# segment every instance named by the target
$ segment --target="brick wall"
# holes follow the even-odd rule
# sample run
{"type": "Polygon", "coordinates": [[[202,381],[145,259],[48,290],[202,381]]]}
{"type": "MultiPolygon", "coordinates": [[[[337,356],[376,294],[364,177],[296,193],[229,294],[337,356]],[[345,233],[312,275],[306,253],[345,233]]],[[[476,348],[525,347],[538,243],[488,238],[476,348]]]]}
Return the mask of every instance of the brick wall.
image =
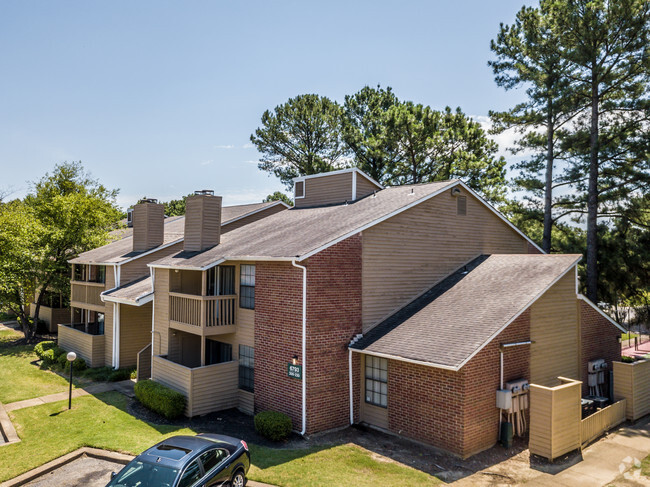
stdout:
{"type": "Polygon", "coordinates": [[[588,394],[588,383],[587,379],[588,369],[588,361],[603,358],[608,362],[609,366],[608,372],[612,370],[612,361],[621,359],[621,346],[618,341],[621,331],[583,300],[578,299],[580,316],[581,348],[582,365],[581,363],[581,375],[583,382],[583,394],[588,394]]]}
{"type": "MultiPolygon", "coordinates": [[[[317,254],[301,264],[307,267],[307,361],[303,369],[307,382],[307,434],[349,425],[348,343],[361,329],[361,235],[355,235],[317,254]]],[[[300,430],[302,418],[302,381],[287,377],[287,364],[295,353],[302,360],[302,271],[289,263],[257,262],[256,267],[255,339],[256,368],[255,373],[255,412],[270,409],[283,412],[292,418],[294,429],[300,430]]]]}
{"type": "MultiPolygon", "coordinates": [[[[499,344],[529,340],[530,334],[530,312],[526,311],[461,369],[457,372],[399,361],[389,360],[388,403],[389,429],[399,434],[423,441],[463,457],[469,456],[494,445],[498,436],[498,410],[495,404],[500,378],[500,367],[499,344]]],[[[521,346],[507,349],[504,356],[504,381],[529,376],[529,346],[521,346]]]]}

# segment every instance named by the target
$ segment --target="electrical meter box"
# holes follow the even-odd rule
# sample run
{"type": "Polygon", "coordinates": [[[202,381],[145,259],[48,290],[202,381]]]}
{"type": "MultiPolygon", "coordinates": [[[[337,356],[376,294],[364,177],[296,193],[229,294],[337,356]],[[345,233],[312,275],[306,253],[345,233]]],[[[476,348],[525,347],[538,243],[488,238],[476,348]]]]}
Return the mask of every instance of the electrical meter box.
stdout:
{"type": "Polygon", "coordinates": [[[512,391],[507,389],[502,390],[496,390],[496,407],[500,409],[509,410],[512,406],[512,391]]]}

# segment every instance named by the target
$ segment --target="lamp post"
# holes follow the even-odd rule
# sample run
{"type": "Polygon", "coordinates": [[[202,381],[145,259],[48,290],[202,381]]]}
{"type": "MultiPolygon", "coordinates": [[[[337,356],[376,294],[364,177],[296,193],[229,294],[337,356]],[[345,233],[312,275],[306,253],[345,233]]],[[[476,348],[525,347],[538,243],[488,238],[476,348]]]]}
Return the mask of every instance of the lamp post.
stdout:
{"type": "Polygon", "coordinates": [[[75,352],[69,352],[67,355],[67,359],[70,363],[70,369],[69,390],[69,408],[67,409],[71,409],[71,403],[72,387],[73,367],[73,363],[76,358],[77,357],[75,352]]]}

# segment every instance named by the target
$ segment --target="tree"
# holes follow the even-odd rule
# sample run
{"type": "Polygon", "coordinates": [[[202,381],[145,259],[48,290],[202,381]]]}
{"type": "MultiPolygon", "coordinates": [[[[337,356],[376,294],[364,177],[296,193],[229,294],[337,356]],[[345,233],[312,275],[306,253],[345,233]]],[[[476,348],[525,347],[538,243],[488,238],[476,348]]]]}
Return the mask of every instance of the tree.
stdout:
{"type": "Polygon", "coordinates": [[[186,208],[186,199],[192,195],[187,195],[179,199],[173,200],[168,201],[170,202],[161,202],[164,206],[164,214],[169,217],[174,216],[180,216],[185,214],[186,208]]]}
{"type": "Polygon", "coordinates": [[[273,112],[266,110],[262,116],[262,124],[249,139],[263,155],[257,167],[278,177],[288,189],[292,189],[294,177],[325,172],[342,167],[347,163],[343,159],[348,150],[342,139],[341,128],[342,111],[340,106],[327,98],[312,94],[308,94],[291,98],[284,104],[277,106],[273,112]]]}
{"type": "Polygon", "coordinates": [[[376,89],[366,86],[353,95],[346,95],[343,107],[343,138],[354,155],[356,166],[377,181],[383,184],[389,177],[388,168],[396,162],[396,149],[395,140],[388,131],[387,120],[389,109],[400,103],[390,87],[383,89],[378,85],[376,89]]]}
{"type": "Polygon", "coordinates": [[[453,112],[448,106],[442,113],[427,106],[406,102],[392,107],[389,111],[388,122],[388,129],[396,140],[397,152],[396,162],[391,165],[388,181],[392,184],[416,184],[458,178],[462,178],[469,186],[483,194],[490,201],[500,201],[505,191],[505,159],[495,157],[498,147],[496,143],[489,139],[479,123],[470,119],[458,108],[453,112]]]}
{"type": "Polygon", "coordinates": [[[108,231],[121,216],[115,202],[117,190],[109,190],[88,176],[80,162],[57,164],[54,171],[32,185],[32,189],[22,202],[15,202],[3,209],[0,225],[3,225],[0,258],[3,286],[0,296],[0,304],[15,312],[28,342],[33,338],[42,302],[48,290],[69,294],[69,260],[81,253],[106,243],[108,231]],[[29,319],[29,303],[32,296],[36,296],[34,319],[29,319]],[[17,224],[11,229],[11,219],[16,219],[17,224]]]}
{"type": "Polygon", "coordinates": [[[489,112],[494,125],[493,132],[499,133],[512,128],[520,135],[512,152],[532,151],[533,155],[513,167],[521,172],[515,180],[516,187],[525,190],[531,195],[526,197],[530,203],[543,208],[543,232],[541,247],[547,253],[551,251],[552,245],[551,237],[553,224],[563,215],[554,215],[553,190],[559,186],[566,185],[567,181],[553,173],[557,157],[562,157],[558,141],[567,133],[564,127],[575,117],[579,109],[571,87],[571,66],[558,46],[558,40],[548,16],[544,15],[537,8],[523,7],[518,13],[514,24],[510,26],[501,24],[496,40],[491,41],[491,48],[497,59],[488,63],[493,68],[496,84],[508,90],[521,87],[526,87],[527,100],[504,112],[489,112]]]}
{"type": "Polygon", "coordinates": [[[569,174],[571,179],[575,179],[578,193],[569,207],[571,211],[587,214],[587,273],[586,277],[587,295],[593,302],[598,300],[598,218],[604,211],[603,205],[630,197],[636,191],[649,185],[650,173],[647,152],[648,82],[650,74],[650,0],[542,0],[542,7],[552,19],[559,46],[566,59],[573,67],[570,77],[573,88],[580,97],[587,111],[573,137],[566,142],[573,152],[569,174]]]}
{"type": "Polygon", "coordinates": [[[289,206],[293,206],[293,202],[291,198],[284,193],[280,191],[277,191],[272,194],[270,194],[262,201],[263,203],[275,201],[281,201],[288,205],[289,206]]]}

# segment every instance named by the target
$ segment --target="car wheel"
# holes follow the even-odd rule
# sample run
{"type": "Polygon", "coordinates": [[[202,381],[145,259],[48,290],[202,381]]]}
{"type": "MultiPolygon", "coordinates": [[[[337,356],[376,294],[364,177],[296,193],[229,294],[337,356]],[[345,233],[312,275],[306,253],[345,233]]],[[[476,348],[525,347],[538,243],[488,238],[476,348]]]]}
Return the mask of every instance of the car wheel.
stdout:
{"type": "Polygon", "coordinates": [[[231,487],[244,487],[246,483],[246,479],[244,473],[240,470],[234,474],[234,475],[231,481],[231,487]]]}

